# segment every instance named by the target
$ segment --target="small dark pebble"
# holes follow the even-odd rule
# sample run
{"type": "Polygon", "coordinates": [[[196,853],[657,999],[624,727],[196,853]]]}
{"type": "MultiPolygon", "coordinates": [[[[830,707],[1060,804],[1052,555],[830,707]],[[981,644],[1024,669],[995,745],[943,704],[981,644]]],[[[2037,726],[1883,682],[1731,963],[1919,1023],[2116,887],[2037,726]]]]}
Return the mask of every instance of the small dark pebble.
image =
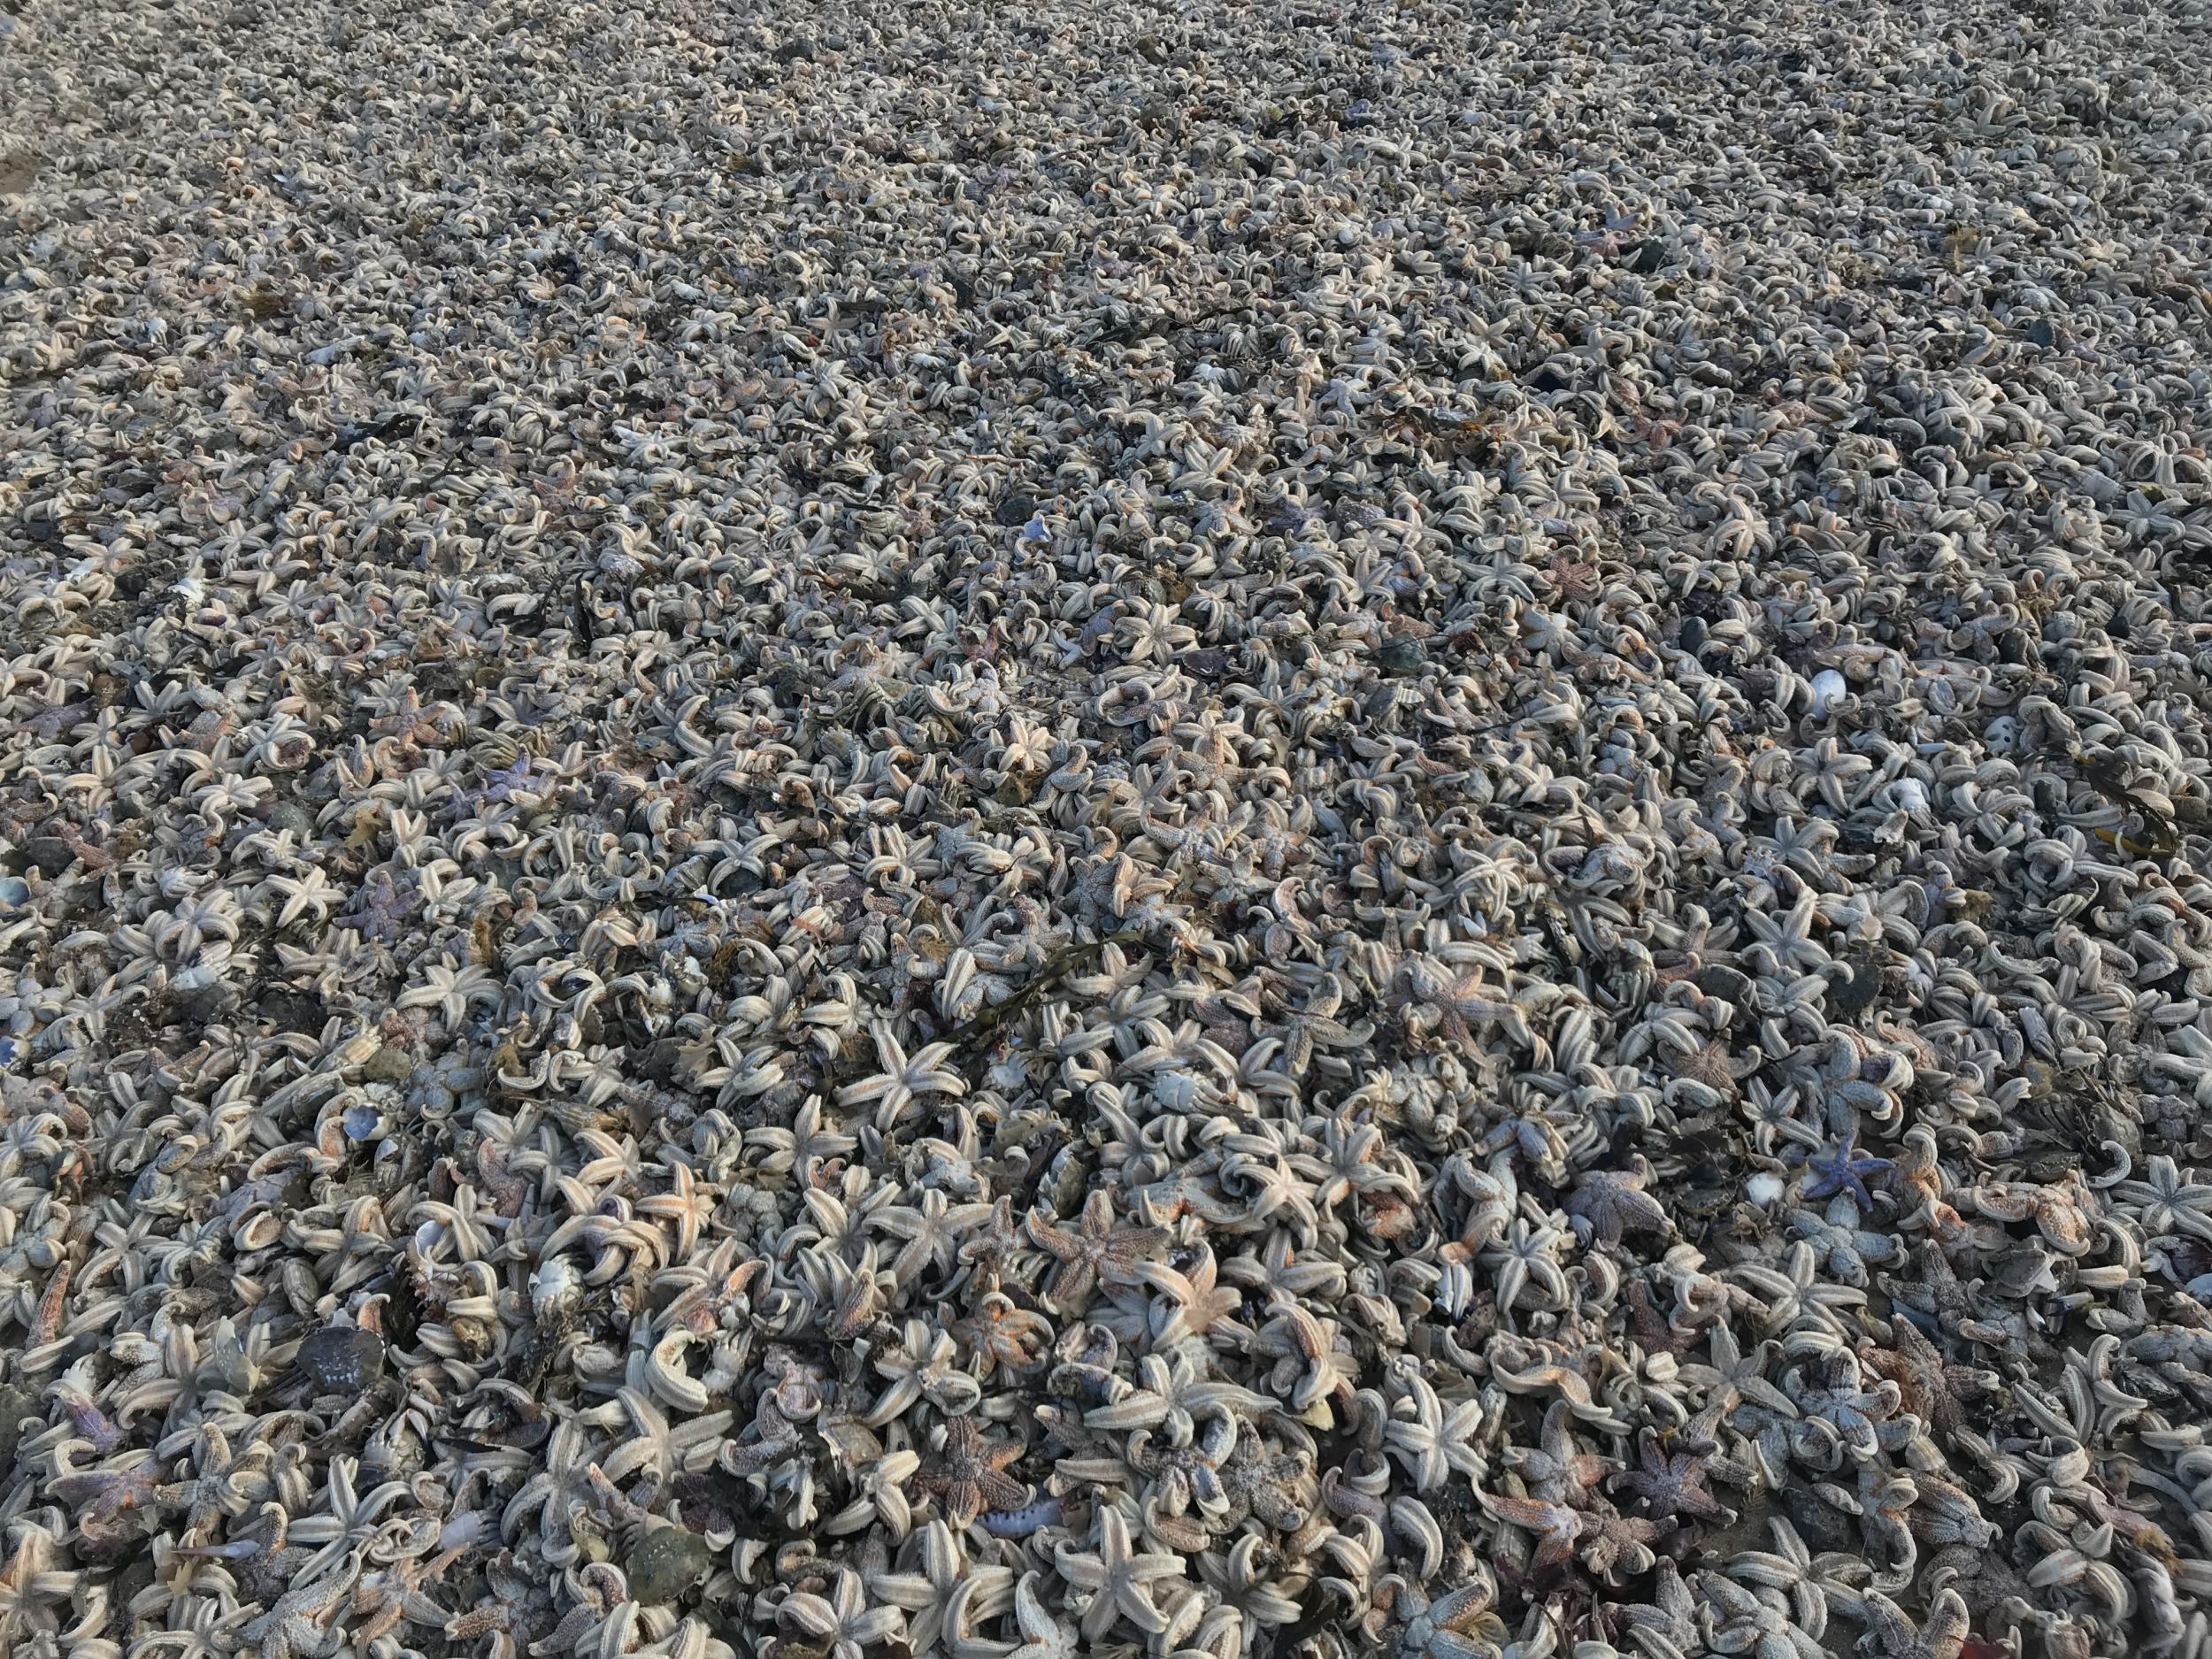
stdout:
{"type": "Polygon", "coordinates": [[[1678,632],[1679,649],[1694,656],[1700,649],[1707,638],[1707,626],[1703,619],[1694,615],[1683,618],[1678,632]]]}
{"type": "Polygon", "coordinates": [[[320,1393],[361,1394],[380,1379],[385,1366],[386,1343],[378,1333],[356,1326],[326,1326],[303,1340],[296,1362],[320,1393]]]}
{"type": "Polygon", "coordinates": [[[238,1003],[238,993],[235,988],[219,980],[171,993],[169,1010],[176,1018],[189,1023],[204,1025],[229,1013],[238,1003]]]}
{"type": "Polygon", "coordinates": [[[278,988],[265,993],[255,1002],[255,1014],[272,1022],[279,1032],[313,1036],[320,1033],[328,1018],[328,1008],[319,997],[278,988]]]}
{"type": "Polygon", "coordinates": [[[25,852],[30,862],[48,877],[58,877],[68,870],[77,856],[69,843],[57,837],[38,836],[30,838],[25,845],[25,852]]]}
{"type": "Polygon", "coordinates": [[[1410,676],[1421,672],[1427,664],[1428,658],[1425,646],[1418,640],[1402,639],[1386,641],[1377,653],[1378,664],[1384,672],[1397,676],[1410,676]]]}
{"type": "Polygon", "coordinates": [[[1701,969],[1693,981],[1701,993],[1741,1007],[1750,1005],[1753,988],[1752,979],[1740,971],[1724,965],[1716,964],[1701,969]]]}
{"type": "Polygon", "coordinates": [[[1847,976],[1839,977],[1832,982],[1828,996],[1829,1005],[1841,1014],[1854,1015],[1872,1005],[1881,990],[1883,972],[1878,964],[1862,958],[1847,959],[1847,976]]]}
{"type": "Polygon", "coordinates": [[[1856,1547],[1860,1541],[1852,1523],[1844,1514],[1795,1481],[1774,1500],[1775,1507],[1786,1513],[1815,1550],[1836,1550],[1856,1547]]]}
{"type": "Polygon", "coordinates": [[[676,1038],[662,1038],[643,1048],[639,1063],[641,1075],[647,1081],[664,1084],[672,1080],[678,1073],[685,1044],[676,1038]]]}
{"type": "Polygon", "coordinates": [[[1665,243],[1655,239],[1646,239],[1637,243],[1630,251],[1626,265],[1631,272],[1639,274],[1655,274],[1667,263],[1669,250],[1665,243]]]}
{"type": "Polygon", "coordinates": [[[816,48],[811,41],[802,38],[784,42],[776,48],[774,57],[778,62],[787,64],[799,61],[812,62],[816,56],[816,48]]]}
{"type": "Polygon", "coordinates": [[[1003,527],[1018,528],[1025,525],[1036,512],[1036,503],[1031,495],[1018,493],[1010,495],[1001,502],[996,511],[997,522],[1003,527]]]}
{"type": "Polygon", "coordinates": [[[2055,331],[2050,322],[2039,318],[2032,320],[2027,325],[2025,334],[2030,342],[2041,349],[2053,349],[2056,343],[2055,331]]]}

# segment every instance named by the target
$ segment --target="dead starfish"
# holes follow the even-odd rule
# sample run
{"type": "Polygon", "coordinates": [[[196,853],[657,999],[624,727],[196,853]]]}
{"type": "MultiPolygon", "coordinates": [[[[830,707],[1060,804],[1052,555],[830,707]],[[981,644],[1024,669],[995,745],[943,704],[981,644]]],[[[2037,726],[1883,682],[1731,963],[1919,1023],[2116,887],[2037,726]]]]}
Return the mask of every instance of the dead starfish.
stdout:
{"type": "Polygon", "coordinates": [[[1036,1210],[1028,1218],[1029,1233],[1038,1246],[1061,1263],[1048,1287],[1045,1300],[1061,1314],[1081,1313],[1100,1279],[1125,1283],[1136,1278],[1139,1264],[1162,1253],[1171,1236],[1163,1228],[1114,1226],[1111,1201],[1103,1191],[1095,1191],[1087,1199],[1078,1229],[1063,1228],[1036,1210]]]}
{"type": "Polygon", "coordinates": [[[1029,1489],[1000,1471],[1024,1455],[1020,1444],[989,1442],[972,1419],[963,1416],[949,1421],[940,1469],[917,1476],[916,1485],[943,1498],[946,1522],[956,1530],[967,1528],[985,1509],[998,1510],[1018,1509],[1028,1502],[1029,1489]]]}

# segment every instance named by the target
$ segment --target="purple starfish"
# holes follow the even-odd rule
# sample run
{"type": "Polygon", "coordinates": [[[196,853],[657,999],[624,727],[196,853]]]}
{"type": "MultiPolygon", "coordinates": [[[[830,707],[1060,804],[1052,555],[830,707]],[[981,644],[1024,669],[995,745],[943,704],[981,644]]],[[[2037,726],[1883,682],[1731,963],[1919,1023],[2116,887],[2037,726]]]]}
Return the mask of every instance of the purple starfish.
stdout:
{"type": "Polygon", "coordinates": [[[1861,1153],[1856,1147],[1856,1128],[1845,1134],[1836,1148],[1810,1155],[1806,1164],[1818,1178],[1807,1183],[1803,1190],[1807,1199],[1822,1199],[1847,1190],[1863,1209],[1871,1209],[1872,1198],[1863,1177],[1894,1168],[1893,1161],[1861,1153]]]}

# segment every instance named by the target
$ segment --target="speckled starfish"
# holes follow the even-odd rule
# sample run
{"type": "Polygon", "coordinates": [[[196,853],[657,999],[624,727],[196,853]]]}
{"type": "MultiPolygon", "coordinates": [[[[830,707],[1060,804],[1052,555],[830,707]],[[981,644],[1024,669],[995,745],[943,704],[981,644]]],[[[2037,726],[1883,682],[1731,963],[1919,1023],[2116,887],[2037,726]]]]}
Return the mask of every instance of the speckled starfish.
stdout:
{"type": "Polygon", "coordinates": [[[1047,1301],[1061,1313],[1079,1313],[1087,1305],[1099,1279],[1127,1282],[1140,1263],[1158,1255],[1166,1247],[1170,1235],[1162,1228],[1115,1226],[1111,1200],[1101,1190],[1087,1198],[1078,1227],[1067,1229],[1033,1211],[1028,1221],[1030,1233],[1036,1244],[1060,1263],[1047,1290],[1047,1301]]]}
{"type": "Polygon", "coordinates": [[[1019,1444],[989,1442],[972,1417],[959,1417],[949,1421],[940,1468],[917,1477],[917,1485],[942,1497],[946,1521],[956,1529],[967,1528],[985,1509],[1007,1509],[1019,1507],[1028,1501],[1028,1488],[1000,1471],[1023,1454],[1019,1444]]]}

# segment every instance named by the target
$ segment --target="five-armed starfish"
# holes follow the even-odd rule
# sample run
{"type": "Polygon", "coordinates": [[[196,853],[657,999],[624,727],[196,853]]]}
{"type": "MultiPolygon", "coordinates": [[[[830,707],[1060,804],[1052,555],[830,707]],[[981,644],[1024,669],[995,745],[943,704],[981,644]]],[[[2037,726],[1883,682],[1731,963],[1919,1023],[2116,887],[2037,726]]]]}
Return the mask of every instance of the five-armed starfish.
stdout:
{"type": "Polygon", "coordinates": [[[1803,1190],[1807,1199],[1824,1198],[1848,1191],[1863,1210],[1872,1209],[1872,1195],[1864,1180],[1865,1176],[1893,1170],[1894,1161],[1859,1152],[1855,1127],[1843,1134],[1839,1145],[1810,1155],[1806,1165],[1817,1178],[1807,1181],[1803,1190]]]}

